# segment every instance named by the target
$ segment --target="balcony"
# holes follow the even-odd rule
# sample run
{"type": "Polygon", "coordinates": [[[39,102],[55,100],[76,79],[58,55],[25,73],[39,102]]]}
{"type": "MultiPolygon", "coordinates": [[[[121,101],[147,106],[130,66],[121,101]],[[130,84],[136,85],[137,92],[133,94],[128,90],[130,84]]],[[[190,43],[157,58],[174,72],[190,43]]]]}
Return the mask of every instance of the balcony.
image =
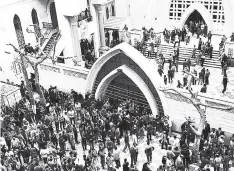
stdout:
{"type": "Polygon", "coordinates": [[[92,18],[91,13],[89,8],[86,8],[86,10],[80,12],[82,13],[78,14],[77,18],[78,17],[77,23],[78,21],[78,23],[84,20],[86,20],[88,22],[92,21],[92,18]]]}

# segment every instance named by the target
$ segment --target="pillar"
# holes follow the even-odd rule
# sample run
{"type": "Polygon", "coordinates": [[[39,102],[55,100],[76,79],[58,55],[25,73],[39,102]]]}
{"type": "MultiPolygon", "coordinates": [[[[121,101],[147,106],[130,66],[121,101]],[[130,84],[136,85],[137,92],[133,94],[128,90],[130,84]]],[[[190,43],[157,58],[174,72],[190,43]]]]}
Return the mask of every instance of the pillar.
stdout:
{"type": "Polygon", "coordinates": [[[78,25],[77,20],[78,20],[77,16],[75,16],[70,19],[71,23],[72,37],[73,41],[73,45],[74,57],[78,62],[82,61],[82,57],[80,43],[80,37],[78,25]]]}
{"type": "Polygon", "coordinates": [[[105,39],[104,26],[104,18],[105,10],[105,6],[104,6],[100,4],[94,4],[95,9],[96,9],[98,20],[99,35],[100,37],[100,46],[99,50],[100,56],[104,53],[109,49],[106,45],[105,39]]]}

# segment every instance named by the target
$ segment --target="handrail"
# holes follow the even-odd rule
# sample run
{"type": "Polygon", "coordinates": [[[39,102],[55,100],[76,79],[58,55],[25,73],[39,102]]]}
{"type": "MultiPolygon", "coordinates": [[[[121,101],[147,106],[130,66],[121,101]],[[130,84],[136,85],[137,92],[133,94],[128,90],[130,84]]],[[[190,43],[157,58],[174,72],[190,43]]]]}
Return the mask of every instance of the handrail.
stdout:
{"type": "Polygon", "coordinates": [[[52,23],[44,22],[42,22],[43,28],[52,29],[53,29],[53,27],[52,23]]]}

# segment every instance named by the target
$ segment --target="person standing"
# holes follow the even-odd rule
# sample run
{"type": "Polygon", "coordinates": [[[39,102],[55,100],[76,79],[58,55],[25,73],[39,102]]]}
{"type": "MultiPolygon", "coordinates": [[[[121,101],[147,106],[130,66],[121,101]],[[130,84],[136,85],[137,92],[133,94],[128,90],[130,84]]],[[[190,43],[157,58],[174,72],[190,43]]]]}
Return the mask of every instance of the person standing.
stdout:
{"type": "Polygon", "coordinates": [[[126,158],[125,157],[123,167],[123,171],[129,171],[129,163],[128,163],[126,158]]]}
{"type": "Polygon", "coordinates": [[[209,55],[212,60],[213,54],[213,48],[212,43],[209,48],[209,55]]]}
{"type": "Polygon", "coordinates": [[[192,58],[194,58],[195,60],[196,54],[196,49],[197,51],[196,46],[195,44],[194,47],[192,51],[192,58]]]}
{"type": "Polygon", "coordinates": [[[168,59],[169,64],[169,68],[171,68],[173,59],[173,58],[171,53],[168,59]]]}
{"type": "Polygon", "coordinates": [[[145,150],[145,153],[147,157],[147,161],[150,162],[152,162],[152,152],[154,149],[155,148],[151,146],[149,140],[147,143],[147,146],[145,150]]]}
{"type": "Polygon", "coordinates": [[[130,151],[129,137],[128,132],[127,130],[125,133],[124,139],[125,143],[125,148],[124,146],[123,152],[126,152],[127,147],[130,151]]]}
{"type": "Polygon", "coordinates": [[[98,156],[99,155],[100,156],[102,169],[105,169],[105,152],[103,147],[101,146],[99,146],[98,156]]]}
{"type": "Polygon", "coordinates": [[[172,82],[173,74],[171,67],[169,67],[168,74],[168,82],[170,85],[173,81],[172,82]]]}
{"type": "Polygon", "coordinates": [[[210,72],[207,68],[206,70],[205,75],[204,79],[205,77],[205,84],[208,85],[209,85],[209,80],[210,72]]]}
{"type": "Polygon", "coordinates": [[[228,80],[227,75],[224,75],[223,78],[223,89],[222,93],[225,93],[226,91],[228,80]]]}
{"type": "Polygon", "coordinates": [[[208,36],[208,40],[211,44],[212,35],[211,31],[210,30],[207,36],[208,36]]]}
{"type": "Polygon", "coordinates": [[[201,57],[201,67],[203,67],[205,60],[205,55],[204,53],[201,57]]]}
{"type": "Polygon", "coordinates": [[[175,60],[176,68],[176,72],[178,72],[178,68],[179,56],[179,46],[176,51],[176,56],[175,60]]]}
{"type": "Polygon", "coordinates": [[[113,153],[113,158],[116,164],[116,165],[117,170],[120,166],[121,168],[120,157],[120,153],[116,146],[115,145],[115,149],[113,153]]]}
{"type": "Polygon", "coordinates": [[[198,46],[198,50],[201,50],[202,44],[203,43],[201,37],[199,40],[198,46]]]}
{"type": "Polygon", "coordinates": [[[135,166],[137,162],[138,153],[138,149],[136,145],[136,143],[134,143],[130,150],[131,164],[131,166],[132,168],[134,164],[135,166]]]}

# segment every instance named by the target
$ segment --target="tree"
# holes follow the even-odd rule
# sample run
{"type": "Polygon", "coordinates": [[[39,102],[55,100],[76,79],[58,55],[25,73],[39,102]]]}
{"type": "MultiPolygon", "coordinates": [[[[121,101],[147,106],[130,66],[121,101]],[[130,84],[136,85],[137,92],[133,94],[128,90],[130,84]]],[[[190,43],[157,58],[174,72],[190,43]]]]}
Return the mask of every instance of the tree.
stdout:
{"type": "Polygon", "coordinates": [[[177,90],[173,88],[171,88],[161,87],[159,90],[164,92],[173,91],[180,95],[182,97],[186,99],[195,107],[198,112],[200,116],[200,122],[197,129],[192,126],[191,123],[188,123],[188,125],[193,134],[195,134],[195,140],[193,148],[194,156],[194,162],[197,163],[199,159],[198,154],[199,156],[199,150],[201,135],[207,121],[206,118],[206,110],[201,108],[203,107],[207,108],[206,107],[220,110],[233,110],[234,108],[234,107],[224,108],[220,107],[210,106],[206,104],[200,102],[200,100],[196,97],[198,96],[198,92],[193,92],[191,87],[192,81],[195,77],[194,75],[186,71],[183,72],[186,72],[189,76],[190,74],[191,78],[189,82],[188,89],[191,95],[191,97],[188,97],[177,90]]]}
{"type": "MultiPolygon", "coordinates": [[[[32,86],[32,85],[29,80],[28,78],[28,74],[26,68],[24,56],[25,56],[22,52],[13,45],[12,44],[8,44],[8,45],[13,47],[15,52],[18,53],[19,56],[18,61],[20,64],[24,78],[26,84],[26,88],[29,96],[30,106],[31,104],[32,109],[35,109],[35,101],[33,97],[32,86]]],[[[33,110],[34,112],[36,111],[34,110],[33,110]]]]}
{"type": "MultiPolygon", "coordinates": [[[[20,65],[21,65],[24,77],[27,87],[27,88],[32,95],[32,86],[29,81],[27,71],[25,65],[25,60],[31,66],[34,72],[35,76],[35,82],[36,92],[39,94],[41,103],[44,107],[46,104],[46,100],[45,98],[39,82],[39,73],[38,66],[47,59],[49,58],[52,60],[53,64],[55,64],[55,60],[54,58],[55,54],[55,50],[58,39],[55,38],[60,35],[60,31],[58,31],[57,36],[56,35],[53,41],[54,41],[54,51],[52,57],[49,56],[49,54],[45,54],[41,48],[40,42],[42,37],[38,37],[37,51],[35,52],[36,58],[37,59],[34,63],[34,60],[30,60],[29,58],[30,54],[24,53],[11,44],[8,44],[13,47],[16,53],[17,52],[19,54],[20,58],[20,65]]],[[[28,29],[26,30],[30,33],[35,33],[28,29]]],[[[34,104],[35,104],[35,101],[34,100],[30,101],[34,104]]],[[[34,97],[30,95],[30,99],[34,97]]]]}

